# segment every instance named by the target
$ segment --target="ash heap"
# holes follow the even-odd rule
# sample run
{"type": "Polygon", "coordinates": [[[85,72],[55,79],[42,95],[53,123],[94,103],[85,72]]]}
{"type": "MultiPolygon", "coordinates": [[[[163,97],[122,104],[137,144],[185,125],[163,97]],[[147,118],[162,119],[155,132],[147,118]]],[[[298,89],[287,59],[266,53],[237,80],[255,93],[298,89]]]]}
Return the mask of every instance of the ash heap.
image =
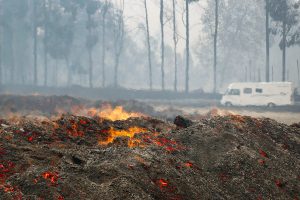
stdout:
{"type": "Polygon", "coordinates": [[[61,200],[74,199],[141,199],[145,200],[158,199],[181,200],[190,199],[300,199],[300,124],[294,124],[290,126],[269,119],[259,119],[231,114],[221,115],[208,115],[193,121],[179,115],[172,123],[159,117],[151,117],[148,113],[132,112],[121,107],[114,105],[105,109],[95,108],[75,113],[63,114],[56,118],[48,118],[13,117],[0,119],[0,199],[24,199],[28,200],[49,199],[61,200]]]}

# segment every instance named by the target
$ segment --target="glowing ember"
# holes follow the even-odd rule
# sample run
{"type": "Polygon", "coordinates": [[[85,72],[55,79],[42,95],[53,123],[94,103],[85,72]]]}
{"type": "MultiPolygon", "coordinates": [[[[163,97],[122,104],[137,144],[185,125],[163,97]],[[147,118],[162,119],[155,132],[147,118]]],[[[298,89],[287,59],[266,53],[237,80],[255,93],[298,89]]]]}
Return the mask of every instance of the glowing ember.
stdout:
{"type": "Polygon", "coordinates": [[[261,159],[259,159],[258,162],[260,165],[264,165],[265,163],[265,161],[261,159]]]}
{"type": "Polygon", "coordinates": [[[127,130],[117,130],[113,128],[111,128],[107,131],[108,137],[103,141],[104,140],[99,141],[99,144],[102,145],[107,145],[114,142],[116,138],[121,137],[129,137],[128,146],[131,147],[131,148],[139,145],[141,141],[138,139],[134,139],[135,135],[140,133],[147,132],[147,130],[143,128],[137,127],[132,127],[127,130]]]}
{"type": "Polygon", "coordinates": [[[58,179],[58,174],[55,172],[44,172],[42,175],[43,178],[50,181],[52,184],[56,184],[58,179]]]}
{"type": "Polygon", "coordinates": [[[29,138],[28,136],[28,141],[31,142],[33,141],[33,137],[31,135],[29,138]]]}
{"type": "Polygon", "coordinates": [[[230,176],[225,173],[220,173],[219,176],[220,180],[224,182],[228,181],[230,177],[228,177],[230,176]]]}
{"type": "Polygon", "coordinates": [[[9,193],[10,192],[14,192],[14,188],[13,187],[9,185],[5,185],[4,187],[3,185],[4,192],[9,193]]]}
{"type": "Polygon", "coordinates": [[[259,149],[259,154],[263,157],[268,158],[268,156],[266,152],[261,149],[259,149]]]}
{"type": "Polygon", "coordinates": [[[168,182],[164,179],[158,179],[160,180],[156,180],[158,181],[156,182],[158,186],[162,189],[168,186],[168,182]]]}
{"type": "Polygon", "coordinates": [[[113,109],[110,105],[108,105],[98,110],[94,108],[88,110],[88,115],[91,116],[97,116],[101,118],[107,119],[113,121],[122,120],[126,120],[130,118],[139,117],[145,116],[143,114],[139,113],[130,112],[126,112],[120,105],[113,109]]]}
{"type": "Polygon", "coordinates": [[[283,186],[283,185],[281,181],[277,179],[276,181],[275,179],[275,183],[278,188],[284,187],[283,186]]]}
{"type": "Polygon", "coordinates": [[[63,196],[59,196],[58,199],[59,200],[64,200],[64,197],[63,196]]]}
{"type": "Polygon", "coordinates": [[[0,186],[4,186],[3,185],[8,177],[12,175],[13,173],[14,175],[14,171],[15,165],[13,162],[9,161],[2,161],[2,163],[0,165],[0,186]]]}
{"type": "Polygon", "coordinates": [[[82,137],[84,136],[84,132],[79,130],[78,129],[78,123],[77,125],[74,121],[72,125],[70,126],[72,127],[69,127],[67,131],[68,135],[72,136],[73,137],[82,137]]]}
{"type": "Polygon", "coordinates": [[[193,163],[189,162],[187,162],[183,164],[185,165],[185,166],[189,168],[193,167],[193,163]]]}
{"type": "Polygon", "coordinates": [[[162,137],[160,138],[154,139],[154,143],[158,146],[163,147],[166,151],[171,152],[176,151],[182,149],[182,147],[178,144],[177,143],[177,142],[167,138],[162,137]]]}

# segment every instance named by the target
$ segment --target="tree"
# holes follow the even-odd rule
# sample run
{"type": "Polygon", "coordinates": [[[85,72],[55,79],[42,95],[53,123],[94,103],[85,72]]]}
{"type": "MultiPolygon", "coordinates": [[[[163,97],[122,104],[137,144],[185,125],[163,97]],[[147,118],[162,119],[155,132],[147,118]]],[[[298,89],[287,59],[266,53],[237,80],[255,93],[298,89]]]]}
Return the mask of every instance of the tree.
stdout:
{"type": "Polygon", "coordinates": [[[185,78],[186,76],[185,83],[185,92],[188,93],[189,91],[189,77],[190,59],[190,33],[189,14],[189,5],[190,3],[198,1],[199,0],[185,0],[186,18],[186,51],[186,65],[185,78]]]}
{"type": "Polygon", "coordinates": [[[265,5],[266,21],[265,25],[266,29],[266,79],[265,77],[266,82],[269,82],[270,80],[270,30],[269,23],[270,7],[270,0],[265,0],[266,6],[265,5]]]}
{"type": "Polygon", "coordinates": [[[56,64],[53,71],[55,80],[55,85],[57,84],[56,80],[57,74],[57,60],[65,60],[67,68],[68,74],[67,82],[69,86],[71,83],[71,72],[69,60],[72,45],[74,37],[74,29],[73,18],[68,9],[62,9],[65,4],[52,4],[49,8],[48,19],[47,28],[48,26],[47,35],[47,40],[46,45],[47,51],[52,58],[54,59],[56,64]]]}
{"type": "MultiPolygon", "coordinates": [[[[45,0],[42,1],[38,0],[32,0],[32,13],[32,23],[33,43],[33,52],[34,78],[34,85],[38,85],[38,71],[37,66],[38,48],[37,48],[39,37],[38,33],[38,29],[40,29],[44,28],[44,42],[43,40],[44,46],[44,54],[48,53],[47,52],[47,45],[45,45],[47,36],[47,31],[48,11],[49,3],[45,0]]],[[[46,85],[47,80],[46,79],[46,75],[47,71],[46,66],[47,68],[47,63],[46,54],[44,57],[45,73],[45,77],[44,84],[46,85]]]]}
{"type": "Polygon", "coordinates": [[[116,88],[119,86],[118,79],[119,66],[120,58],[121,54],[123,50],[124,36],[125,32],[124,21],[124,0],[122,0],[121,4],[121,8],[120,10],[116,10],[114,15],[115,17],[114,25],[113,29],[114,37],[114,53],[115,57],[114,76],[114,87],[116,88]]]}
{"type": "MultiPolygon", "coordinates": [[[[0,87],[3,83],[3,73],[2,58],[2,24],[0,19],[0,87]]],[[[2,7],[0,7],[0,18],[1,20],[2,16],[3,11],[2,13],[2,7]]],[[[0,1],[0,6],[2,3],[2,1],[0,1]]]]}
{"type": "Polygon", "coordinates": [[[191,0],[185,0],[186,2],[186,7],[185,5],[186,11],[186,67],[185,78],[186,76],[185,83],[185,92],[188,93],[189,91],[189,68],[190,58],[189,39],[190,41],[189,34],[189,27],[190,29],[189,24],[189,1],[191,0]]]}
{"type": "Polygon", "coordinates": [[[93,19],[92,20],[92,16],[96,13],[100,6],[99,2],[95,0],[92,0],[88,1],[86,6],[86,10],[88,17],[87,26],[88,34],[86,42],[86,47],[88,51],[89,63],[89,87],[92,88],[93,88],[93,61],[92,52],[94,47],[97,43],[98,42],[98,38],[96,34],[94,32],[96,25],[93,19]]]}
{"type": "MultiPolygon", "coordinates": [[[[2,61],[2,45],[0,42],[0,87],[3,83],[3,76],[2,61]]],[[[1,39],[0,41],[2,42],[1,39]]]]}
{"type": "Polygon", "coordinates": [[[165,74],[164,70],[165,54],[164,56],[165,52],[164,37],[164,0],[160,0],[160,20],[161,36],[161,72],[162,80],[161,78],[162,83],[161,81],[162,86],[162,90],[165,90],[165,74]]]}
{"type": "Polygon", "coordinates": [[[16,0],[1,0],[1,18],[2,38],[2,59],[3,69],[2,71],[8,81],[13,84],[18,81],[23,81],[24,76],[23,76],[22,72],[24,72],[24,61],[22,64],[15,61],[19,61],[29,57],[31,55],[24,54],[27,53],[18,49],[24,47],[27,41],[29,34],[31,39],[31,25],[27,21],[27,15],[29,12],[29,8],[28,1],[16,0]],[[17,74],[19,76],[17,79],[17,74]]]}
{"type": "Polygon", "coordinates": [[[274,35],[280,33],[282,37],[279,45],[281,50],[282,50],[282,81],[286,81],[286,48],[296,44],[297,42],[295,39],[299,33],[298,32],[297,30],[294,30],[298,22],[297,19],[298,15],[299,15],[297,11],[298,8],[293,0],[273,0],[271,4],[270,5],[270,15],[274,21],[281,24],[281,28],[275,28],[273,31],[274,35]]]}
{"type": "Polygon", "coordinates": [[[213,93],[216,94],[217,86],[217,44],[218,34],[219,18],[219,0],[215,0],[215,24],[214,41],[214,68],[213,66],[214,72],[214,82],[213,93]]]}
{"type": "Polygon", "coordinates": [[[218,82],[217,80],[216,88],[220,87],[233,81],[245,81],[245,71],[253,73],[250,68],[246,68],[249,64],[249,60],[253,60],[253,66],[261,66],[265,59],[260,55],[263,55],[265,40],[265,35],[260,33],[264,32],[265,6],[260,0],[247,1],[249,0],[219,0],[218,13],[218,23],[216,45],[218,52],[223,52],[217,54],[217,63],[216,74],[211,73],[206,70],[206,66],[214,66],[214,61],[215,55],[214,48],[215,44],[216,18],[216,2],[208,0],[207,5],[204,9],[204,13],[201,19],[203,26],[203,34],[201,35],[200,42],[197,46],[197,52],[200,65],[198,66],[203,66],[203,83],[208,85],[205,86],[214,88],[214,84],[207,84],[209,82],[213,83],[214,76],[216,75],[218,82]]]}
{"type": "Polygon", "coordinates": [[[47,45],[48,40],[48,25],[49,19],[48,14],[51,3],[46,0],[44,0],[43,4],[44,20],[44,37],[43,41],[44,49],[44,86],[47,86],[48,84],[48,48],[47,50],[48,44],[47,45]]]}
{"type": "Polygon", "coordinates": [[[105,64],[106,56],[106,18],[109,7],[110,6],[107,0],[105,0],[105,2],[103,6],[102,7],[102,85],[103,89],[105,87],[106,77],[106,72],[105,68],[106,68],[105,64]]]}
{"type": "Polygon", "coordinates": [[[149,75],[149,87],[151,91],[152,89],[152,66],[151,51],[150,34],[149,27],[148,10],[147,4],[147,0],[144,0],[145,16],[146,32],[147,47],[148,53],[148,59],[149,75]]]}
{"type": "Polygon", "coordinates": [[[177,84],[178,80],[177,75],[178,68],[177,59],[177,51],[178,39],[177,30],[176,13],[176,0],[172,0],[172,4],[173,18],[173,34],[174,50],[174,76],[175,74],[174,81],[174,91],[178,92],[177,91],[177,84]]]}
{"type": "Polygon", "coordinates": [[[33,49],[34,65],[34,85],[37,85],[38,84],[37,75],[37,26],[38,28],[37,21],[37,4],[36,0],[33,0],[33,30],[33,47],[34,45],[33,49]]]}

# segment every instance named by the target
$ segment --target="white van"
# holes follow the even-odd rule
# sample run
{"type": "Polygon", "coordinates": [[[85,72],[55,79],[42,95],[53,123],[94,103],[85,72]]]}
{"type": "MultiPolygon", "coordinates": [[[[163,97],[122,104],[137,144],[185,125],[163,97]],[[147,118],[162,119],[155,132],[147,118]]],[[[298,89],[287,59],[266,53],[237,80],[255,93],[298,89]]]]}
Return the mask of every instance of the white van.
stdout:
{"type": "Polygon", "coordinates": [[[240,83],[234,83],[230,84],[226,92],[223,96],[221,102],[222,105],[229,106],[235,105],[238,106],[245,106],[249,105],[258,106],[268,106],[270,107],[288,105],[293,105],[294,101],[293,96],[294,91],[292,82],[268,82],[270,83],[262,82],[256,82],[250,83],[242,82],[240,83]]]}

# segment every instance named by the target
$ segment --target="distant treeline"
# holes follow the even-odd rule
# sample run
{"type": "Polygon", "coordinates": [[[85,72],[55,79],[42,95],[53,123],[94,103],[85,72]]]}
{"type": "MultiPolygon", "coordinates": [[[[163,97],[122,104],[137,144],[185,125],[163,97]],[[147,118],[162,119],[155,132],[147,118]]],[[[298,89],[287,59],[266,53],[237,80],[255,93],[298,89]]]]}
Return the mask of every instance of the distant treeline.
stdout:
{"type": "Polygon", "coordinates": [[[282,82],[288,79],[286,63],[287,47],[300,44],[299,5],[299,0],[207,0],[200,19],[203,29],[197,45],[190,42],[190,34],[194,29],[189,22],[191,7],[204,2],[195,0],[178,1],[174,0],[170,1],[162,0],[156,2],[161,12],[157,17],[160,21],[160,35],[155,38],[150,34],[153,28],[149,23],[149,0],[144,0],[137,2],[145,14],[144,19],[137,29],[142,29],[142,38],[132,34],[132,27],[125,26],[129,21],[134,19],[126,18],[124,11],[126,0],[120,0],[115,4],[108,0],[0,0],[0,84],[45,86],[57,87],[77,85],[93,88],[122,87],[130,86],[153,89],[170,89],[177,91],[179,87],[187,92],[191,90],[191,83],[199,88],[211,87],[216,94],[227,82],[236,81],[274,81],[270,60],[272,56],[269,51],[273,35],[280,39],[279,45],[282,52],[282,67],[275,68],[282,71],[282,82]],[[178,43],[181,39],[185,47],[184,52],[179,52],[178,43]],[[185,30],[182,34],[178,27],[179,21],[184,24],[185,30]],[[166,37],[172,37],[173,44],[165,43],[166,37]],[[172,35],[166,35],[166,25],[170,28],[172,35]]]}

